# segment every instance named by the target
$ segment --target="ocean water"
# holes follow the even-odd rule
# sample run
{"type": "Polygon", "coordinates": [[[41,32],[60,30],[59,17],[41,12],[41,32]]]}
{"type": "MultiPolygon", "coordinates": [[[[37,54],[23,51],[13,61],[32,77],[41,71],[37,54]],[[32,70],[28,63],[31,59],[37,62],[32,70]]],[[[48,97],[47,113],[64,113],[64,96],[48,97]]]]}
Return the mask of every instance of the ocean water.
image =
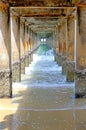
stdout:
{"type": "Polygon", "coordinates": [[[64,75],[62,75],[62,68],[63,67],[59,66],[58,65],[54,60],[54,54],[53,49],[52,49],[48,50],[49,51],[43,53],[42,55],[34,54],[33,57],[33,61],[29,66],[25,68],[25,74],[28,78],[28,80],[26,79],[27,80],[22,80],[22,83],[26,85],[32,87],[30,86],[35,87],[51,87],[66,86],[70,87],[71,85],[71,84],[74,85],[74,83],[70,83],[70,84],[66,81],[66,76],[64,75]]]}

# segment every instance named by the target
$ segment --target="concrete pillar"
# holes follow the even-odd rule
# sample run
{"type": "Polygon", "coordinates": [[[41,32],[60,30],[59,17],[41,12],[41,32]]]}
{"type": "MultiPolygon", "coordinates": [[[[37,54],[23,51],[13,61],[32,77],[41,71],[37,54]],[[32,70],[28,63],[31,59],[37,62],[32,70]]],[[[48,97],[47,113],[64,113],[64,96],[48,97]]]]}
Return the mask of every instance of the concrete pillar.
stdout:
{"type": "Polygon", "coordinates": [[[37,36],[37,45],[40,45],[40,38],[38,34],[37,34],[36,38],[37,36]]]}
{"type": "MultiPolygon", "coordinates": [[[[47,39],[46,43],[47,43],[50,48],[52,48],[52,44],[53,40],[52,33],[47,39]]],[[[57,41],[58,43],[58,40],[57,41]]]]}
{"type": "Polygon", "coordinates": [[[12,95],[12,84],[11,69],[11,55],[10,51],[11,53],[10,47],[11,49],[10,42],[10,34],[9,21],[10,23],[9,18],[9,9],[8,5],[4,4],[6,3],[1,3],[0,1],[0,97],[5,97],[3,96],[11,97],[12,95]]]}
{"type": "Polygon", "coordinates": [[[30,29],[28,25],[28,53],[30,50],[30,29]]]}
{"type": "Polygon", "coordinates": [[[68,20],[68,25],[67,23],[68,27],[68,37],[67,50],[67,62],[66,67],[67,65],[66,70],[66,80],[70,82],[73,82],[74,80],[74,75],[75,67],[74,54],[74,47],[75,33],[75,22],[74,15],[73,17],[69,17],[68,20]]]}
{"type": "Polygon", "coordinates": [[[29,44],[28,51],[29,51],[28,55],[29,53],[29,65],[31,62],[31,29],[29,28],[28,32],[29,44]]]}
{"type": "Polygon", "coordinates": [[[33,33],[31,29],[30,30],[30,64],[33,60],[33,55],[32,50],[33,52],[33,33]]]}
{"type": "Polygon", "coordinates": [[[34,32],[32,30],[32,45],[31,43],[32,47],[32,54],[31,59],[33,62],[33,58],[34,48],[34,32]]]}
{"type": "Polygon", "coordinates": [[[21,64],[21,74],[25,74],[25,57],[26,59],[25,52],[24,44],[25,36],[25,21],[21,16],[20,21],[20,50],[21,64]]]}
{"type": "Polygon", "coordinates": [[[55,31],[55,59],[58,64],[58,26],[56,26],[55,31]]]}
{"type": "Polygon", "coordinates": [[[59,28],[57,24],[56,29],[56,48],[55,48],[56,60],[57,64],[59,64],[59,28]]]}
{"type": "Polygon", "coordinates": [[[57,52],[56,54],[57,42],[56,44],[57,40],[57,28],[55,26],[53,34],[53,42],[54,54],[54,59],[56,63],[57,61],[57,52]]]}
{"type": "Polygon", "coordinates": [[[61,55],[62,61],[62,74],[66,74],[66,67],[67,53],[67,19],[64,19],[64,23],[62,25],[62,31],[61,29],[62,33],[62,57],[61,55]]]}
{"type": "Polygon", "coordinates": [[[35,50],[37,46],[37,37],[36,33],[33,32],[33,50],[35,50]]]}
{"type": "Polygon", "coordinates": [[[20,18],[17,16],[13,16],[15,15],[11,14],[11,39],[12,53],[12,78],[14,82],[22,80],[21,79],[21,73],[20,58],[20,18]]]}
{"type": "Polygon", "coordinates": [[[75,81],[75,91],[76,97],[83,97],[85,96],[86,98],[86,21],[85,23],[86,17],[86,7],[79,7],[78,10],[78,14],[77,29],[77,35],[76,50],[76,66],[75,81]]]}
{"type": "Polygon", "coordinates": [[[58,25],[58,65],[62,66],[60,65],[62,65],[62,58],[63,46],[62,41],[63,43],[62,34],[62,25],[58,25]]]}
{"type": "Polygon", "coordinates": [[[31,55],[30,57],[31,49],[31,30],[32,29],[28,28],[28,50],[29,62],[30,65],[31,61],[31,55]]]}
{"type": "Polygon", "coordinates": [[[28,32],[29,26],[28,28],[28,23],[25,23],[25,44],[24,42],[25,49],[25,53],[26,57],[25,62],[25,66],[28,67],[29,65],[29,53],[28,55],[29,47],[29,39],[28,32]]]}
{"type": "Polygon", "coordinates": [[[54,53],[54,59],[56,62],[56,52],[55,39],[55,28],[53,32],[53,37],[52,42],[53,40],[52,45],[54,53]]]}

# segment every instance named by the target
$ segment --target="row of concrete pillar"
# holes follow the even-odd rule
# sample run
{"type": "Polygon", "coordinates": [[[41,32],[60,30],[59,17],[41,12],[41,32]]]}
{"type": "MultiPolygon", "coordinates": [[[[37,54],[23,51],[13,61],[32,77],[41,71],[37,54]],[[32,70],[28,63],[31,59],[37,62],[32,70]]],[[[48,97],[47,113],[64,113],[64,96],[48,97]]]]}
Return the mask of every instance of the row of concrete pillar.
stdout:
{"type": "MultiPolygon", "coordinates": [[[[24,73],[25,66],[29,65],[30,64],[32,55],[33,47],[38,45],[36,40],[36,36],[33,32],[29,27],[27,21],[23,18],[12,13],[8,4],[2,2],[1,4],[0,2],[0,97],[5,96],[12,96],[12,81],[20,81],[21,79],[21,73],[24,73]]],[[[86,9],[83,5],[83,7],[77,7],[75,11],[74,9],[73,15],[70,15],[65,19],[62,18],[58,23],[55,29],[53,40],[53,46],[55,49],[55,54],[56,60],[59,65],[62,65],[62,70],[63,74],[66,74],[66,77],[68,81],[75,81],[75,91],[76,95],[80,95],[85,96],[86,94],[86,85],[85,87],[86,81],[86,43],[86,26],[85,22],[86,16],[86,9]]]]}
{"type": "Polygon", "coordinates": [[[32,59],[32,51],[37,48],[37,43],[36,39],[37,35],[29,28],[27,21],[23,18],[12,14],[8,5],[3,3],[1,4],[0,2],[0,97],[6,96],[11,97],[12,95],[12,82],[19,81],[21,80],[21,74],[24,74],[25,70],[25,67],[29,65],[32,59]]]}
{"type": "Polygon", "coordinates": [[[55,60],[56,60],[58,64],[62,66],[62,73],[65,74],[66,74],[66,80],[70,82],[76,81],[75,82],[75,93],[76,97],[81,97],[86,96],[86,25],[85,21],[86,17],[86,8],[84,7],[78,7],[74,12],[74,14],[69,16],[69,17],[65,19],[60,23],[62,24],[57,24],[57,25],[54,32],[54,37],[53,44],[55,52],[55,60]]]}

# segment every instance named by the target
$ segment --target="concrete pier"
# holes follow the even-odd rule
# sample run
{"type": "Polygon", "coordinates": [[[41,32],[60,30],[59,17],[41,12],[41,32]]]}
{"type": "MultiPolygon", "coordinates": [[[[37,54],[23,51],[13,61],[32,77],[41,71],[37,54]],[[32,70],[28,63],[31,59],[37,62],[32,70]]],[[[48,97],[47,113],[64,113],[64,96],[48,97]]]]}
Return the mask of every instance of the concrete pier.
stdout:
{"type": "Polygon", "coordinates": [[[19,17],[12,14],[11,15],[11,39],[12,53],[12,79],[15,83],[15,81],[20,81],[21,79],[21,68],[20,64],[21,66],[20,61],[20,18],[19,17]]]}
{"type": "Polygon", "coordinates": [[[11,51],[10,36],[10,28],[9,23],[10,25],[9,16],[9,8],[8,4],[6,4],[2,2],[1,4],[0,2],[0,97],[6,97],[4,96],[9,97],[13,96],[12,95],[12,79],[11,75],[12,77],[11,73],[12,75],[11,64],[11,60],[10,62],[11,56],[11,51]]]}
{"type": "Polygon", "coordinates": [[[76,97],[82,97],[86,96],[86,26],[85,22],[86,16],[86,9],[85,7],[81,7],[80,9],[79,7],[77,18],[77,37],[76,52],[76,64],[75,79],[75,89],[76,97]],[[78,23],[80,23],[80,26],[78,26],[78,23]]]}

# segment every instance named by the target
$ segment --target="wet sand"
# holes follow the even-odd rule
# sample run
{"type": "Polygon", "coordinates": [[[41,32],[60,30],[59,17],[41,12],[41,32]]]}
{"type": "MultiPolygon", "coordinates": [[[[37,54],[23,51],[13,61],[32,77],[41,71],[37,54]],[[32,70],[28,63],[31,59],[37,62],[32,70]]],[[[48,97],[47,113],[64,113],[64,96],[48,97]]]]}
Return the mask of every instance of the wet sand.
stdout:
{"type": "Polygon", "coordinates": [[[11,99],[0,99],[0,130],[86,130],[86,101],[84,98],[80,99],[75,99],[74,96],[74,87],[68,88],[69,87],[65,88],[64,87],[60,88],[36,88],[23,88],[19,89],[14,88],[14,97],[11,99]]]}
{"type": "Polygon", "coordinates": [[[86,130],[86,110],[63,110],[61,111],[62,110],[54,111],[34,111],[22,110],[18,110],[16,113],[13,109],[13,111],[7,110],[4,112],[3,110],[1,111],[0,112],[0,129],[3,130],[86,130]],[[2,119],[1,117],[2,115],[2,119]],[[6,114],[8,115],[5,115],[6,114]]]}

